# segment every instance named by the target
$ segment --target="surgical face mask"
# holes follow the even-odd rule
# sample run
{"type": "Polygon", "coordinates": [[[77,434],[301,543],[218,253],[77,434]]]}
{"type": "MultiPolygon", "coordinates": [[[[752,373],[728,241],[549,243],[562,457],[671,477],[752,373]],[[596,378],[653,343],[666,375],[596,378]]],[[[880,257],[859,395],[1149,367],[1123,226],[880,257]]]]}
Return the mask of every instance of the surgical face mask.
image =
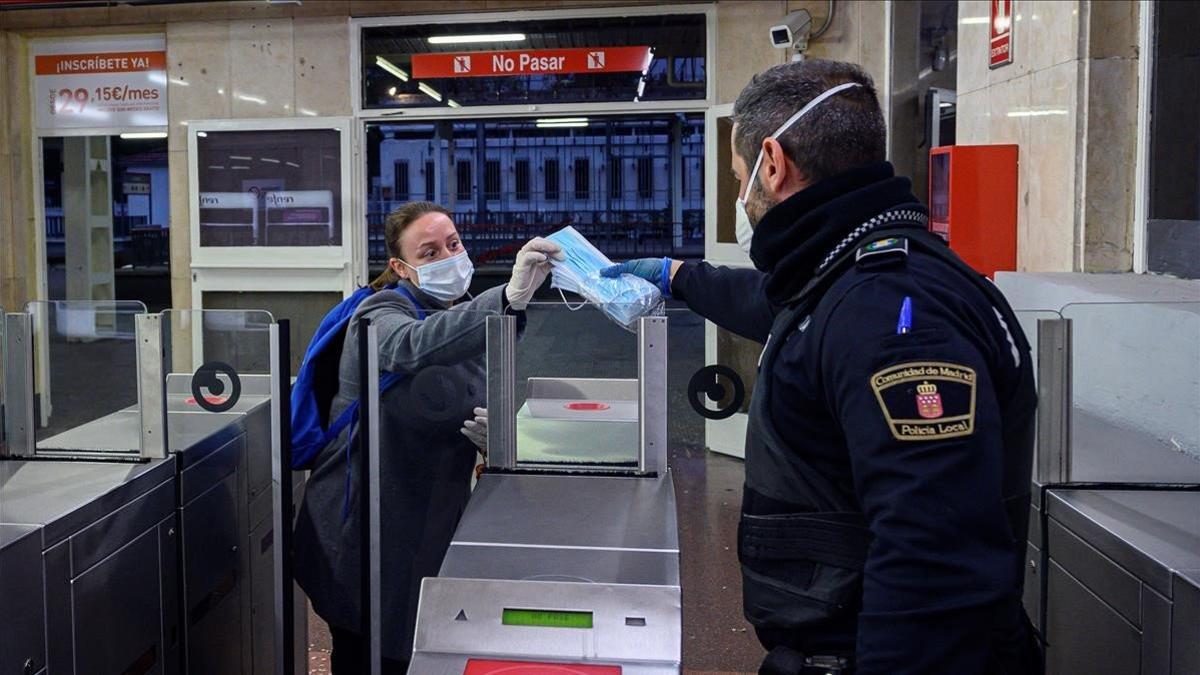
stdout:
{"type": "Polygon", "coordinates": [[[417,269],[401,259],[400,262],[417,272],[418,280],[416,284],[421,290],[437,300],[448,303],[465,295],[472,279],[474,271],[473,264],[465,250],[451,257],[422,265],[417,269]]]}
{"type": "Polygon", "coordinates": [[[664,301],[660,290],[653,284],[633,275],[624,274],[617,278],[601,277],[599,271],[614,264],[576,230],[569,226],[550,235],[547,239],[559,245],[565,260],[552,260],[551,283],[553,287],[576,293],[597,306],[612,320],[627,330],[636,333],[638,317],[662,314],[664,301]]]}
{"type": "MultiPolygon", "coordinates": [[[[747,181],[747,186],[744,197],[740,193],[735,202],[736,224],[736,233],[738,245],[749,254],[751,246],[754,226],[749,219],[746,209],[746,203],[755,187],[755,181],[762,162],[763,155],[761,148],[747,181]]],[[[784,123],[767,138],[777,138],[783,134],[798,120],[828,98],[844,90],[861,86],[857,83],[845,83],[826,90],[814,98],[800,110],[787,119],[784,123]]]]}

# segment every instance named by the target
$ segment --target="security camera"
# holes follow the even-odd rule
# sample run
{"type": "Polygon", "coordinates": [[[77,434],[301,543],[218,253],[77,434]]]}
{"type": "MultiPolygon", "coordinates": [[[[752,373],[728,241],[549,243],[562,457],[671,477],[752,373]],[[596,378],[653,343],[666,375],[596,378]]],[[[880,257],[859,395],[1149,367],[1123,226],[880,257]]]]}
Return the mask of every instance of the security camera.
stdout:
{"type": "Polygon", "coordinates": [[[802,9],[791,12],[784,17],[783,23],[770,27],[770,38],[772,46],[778,49],[784,49],[795,48],[800,52],[807,48],[807,44],[812,31],[812,15],[806,10],[802,9]]]}

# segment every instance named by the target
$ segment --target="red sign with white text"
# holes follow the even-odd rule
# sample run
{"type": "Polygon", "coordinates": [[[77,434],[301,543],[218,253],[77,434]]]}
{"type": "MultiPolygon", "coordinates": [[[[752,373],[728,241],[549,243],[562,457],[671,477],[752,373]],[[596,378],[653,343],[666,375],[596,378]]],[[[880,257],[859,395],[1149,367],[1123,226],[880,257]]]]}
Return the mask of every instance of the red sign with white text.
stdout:
{"type": "Polygon", "coordinates": [[[433,53],[412,55],[412,76],[418,79],[507,76],[550,74],[631,72],[641,71],[648,66],[652,57],[649,46],[492,51],[456,53],[433,53]]]}
{"type": "Polygon", "coordinates": [[[990,15],[989,67],[994,68],[1011,63],[1013,59],[1012,48],[1012,25],[1014,0],[989,0],[991,10],[990,15]]]}

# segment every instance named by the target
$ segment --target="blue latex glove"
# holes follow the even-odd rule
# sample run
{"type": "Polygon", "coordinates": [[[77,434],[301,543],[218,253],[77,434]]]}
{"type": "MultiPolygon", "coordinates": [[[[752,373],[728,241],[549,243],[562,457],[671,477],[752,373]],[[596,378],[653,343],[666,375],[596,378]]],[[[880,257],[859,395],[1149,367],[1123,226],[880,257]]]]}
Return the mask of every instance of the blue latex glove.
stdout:
{"type": "Polygon", "coordinates": [[[665,298],[671,298],[670,285],[670,276],[671,258],[644,258],[631,260],[608,267],[600,271],[601,276],[608,278],[616,278],[623,274],[630,274],[646,280],[659,288],[665,298]]]}

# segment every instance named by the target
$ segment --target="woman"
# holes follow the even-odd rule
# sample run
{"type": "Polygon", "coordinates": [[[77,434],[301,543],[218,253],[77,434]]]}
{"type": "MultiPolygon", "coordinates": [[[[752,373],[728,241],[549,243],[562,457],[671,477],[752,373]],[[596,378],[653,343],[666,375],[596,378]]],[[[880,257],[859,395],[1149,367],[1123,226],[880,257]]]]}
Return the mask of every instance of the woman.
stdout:
{"type": "MultiPolygon", "coordinates": [[[[458,304],[467,291],[474,269],[447,210],[431,202],[413,202],[388,215],[384,237],[390,257],[387,270],[371,284],[376,292],[359,305],[347,330],[340,363],[339,384],[330,415],[331,420],[359,397],[358,318],[369,317],[378,331],[380,368],[401,375],[400,382],[380,394],[381,588],[384,672],[405,672],[410,655],[421,578],[436,575],[469,495],[477,443],[483,449],[474,409],[485,404],[486,315],[522,312],[549,272],[549,258],[562,258],[558,246],[541,238],[530,241],[519,251],[509,282],[458,304]],[[468,429],[460,430],[461,420],[473,420],[468,429]]],[[[359,462],[355,425],[318,455],[297,519],[295,575],[317,612],[330,626],[333,640],[332,669],[335,675],[368,671],[359,660],[362,651],[360,563],[359,462]]]]}

